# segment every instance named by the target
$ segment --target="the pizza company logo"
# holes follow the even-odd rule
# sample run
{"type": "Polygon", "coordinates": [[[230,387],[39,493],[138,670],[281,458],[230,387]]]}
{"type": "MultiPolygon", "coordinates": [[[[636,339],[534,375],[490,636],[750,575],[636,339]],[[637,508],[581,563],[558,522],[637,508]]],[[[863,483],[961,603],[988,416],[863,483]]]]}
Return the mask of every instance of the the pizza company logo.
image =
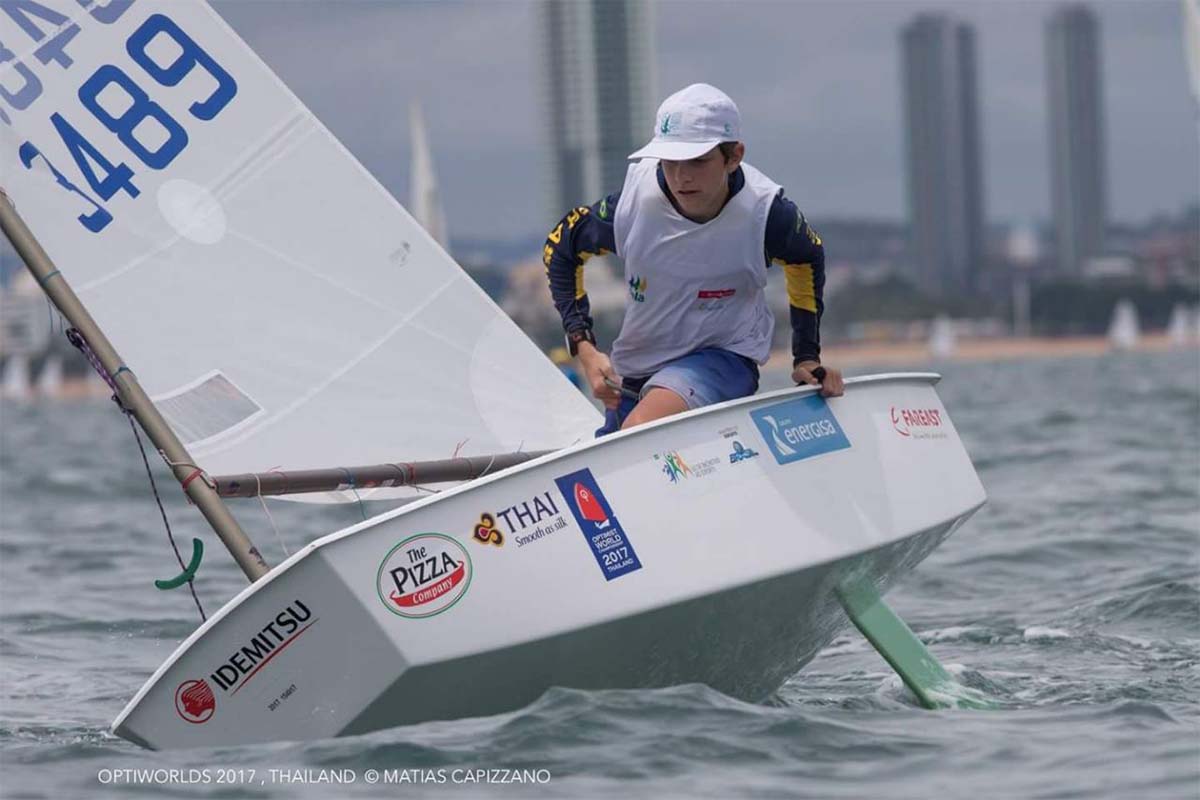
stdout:
{"type": "Polygon", "coordinates": [[[567,527],[567,521],[559,509],[551,492],[547,491],[528,500],[523,501],[498,511],[495,515],[488,513],[482,514],[480,524],[476,525],[474,536],[476,540],[501,545],[504,540],[504,535],[496,524],[496,517],[502,519],[509,534],[513,536],[519,548],[567,527]]]}
{"type": "Polygon", "coordinates": [[[176,711],[182,719],[190,723],[199,724],[206,722],[215,714],[215,697],[211,688],[204,679],[193,679],[185,681],[178,686],[175,693],[175,703],[176,711]]]}
{"type": "Polygon", "coordinates": [[[918,439],[946,438],[947,434],[943,429],[940,409],[912,409],[900,408],[893,406],[890,410],[890,419],[894,430],[903,437],[918,439]]]}
{"type": "Polygon", "coordinates": [[[380,565],[377,575],[377,591],[382,602],[392,613],[409,618],[421,618],[433,616],[453,606],[467,591],[474,573],[468,553],[456,540],[443,534],[433,533],[422,533],[404,540],[391,549],[380,565]]]}

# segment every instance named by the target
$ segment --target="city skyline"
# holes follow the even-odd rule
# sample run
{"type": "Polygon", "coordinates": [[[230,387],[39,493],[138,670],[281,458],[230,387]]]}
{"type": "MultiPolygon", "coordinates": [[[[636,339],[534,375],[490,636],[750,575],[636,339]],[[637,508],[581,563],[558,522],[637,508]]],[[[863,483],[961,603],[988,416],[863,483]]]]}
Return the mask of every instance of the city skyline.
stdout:
{"type": "MultiPolygon", "coordinates": [[[[745,117],[749,160],[771,170],[810,217],[905,217],[898,31],[907,19],[926,9],[949,9],[977,28],[987,222],[1040,223],[1050,218],[1043,28],[1054,3],[725,4],[655,3],[658,85],[660,95],[697,80],[711,81],[734,96],[745,117]]],[[[407,125],[402,113],[412,96],[423,95],[444,199],[455,235],[514,240],[546,229],[544,177],[549,165],[536,38],[534,6],[527,4],[260,3],[215,6],[385,185],[404,198],[407,184],[407,125]],[[361,45],[335,59],[315,59],[295,42],[355,41],[361,45]],[[277,22],[286,14],[286,32],[277,22]]],[[[1195,136],[1195,105],[1188,90],[1178,3],[1094,3],[1102,24],[1109,121],[1111,217],[1114,222],[1141,221],[1159,212],[1173,213],[1196,200],[1200,155],[1195,136]]]]}

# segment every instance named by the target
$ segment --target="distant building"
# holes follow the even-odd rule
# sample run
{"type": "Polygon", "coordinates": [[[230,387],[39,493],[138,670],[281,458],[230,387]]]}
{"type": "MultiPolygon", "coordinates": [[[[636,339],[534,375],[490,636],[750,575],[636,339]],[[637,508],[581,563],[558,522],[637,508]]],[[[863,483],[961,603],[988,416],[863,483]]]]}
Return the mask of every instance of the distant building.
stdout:
{"type": "Polygon", "coordinates": [[[626,157],[650,137],[657,93],[653,52],[653,12],[647,0],[543,0],[541,9],[546,105],[544,123],[550,142],[552,180],[550,217],[558,217],[574,206],[595,201],[605,194],[621,190],[628,164],[626,157]]]}
{"type": "Polygon", "coordinates": [[[1047,21],[1045,38],[1052,198],[1058,270],[1068,274],[1081,275],[1088,260],[1102,255],[1107,214],[1104,119],[1099,28],[1096,16],[1087,6],[1071,5],[1057,8],[1047,21]]]}
{"type": "Polygon", "coordinates": [[[983,190],[974,29],[943,14],[919,14],[902,30],[902,71],[905,105],[909,210],[912,233],[911,256],[915,264],[915,279],[922,289],[937,295],[971,293],[982,286],[981,274],[984,263],[983,190]]]}

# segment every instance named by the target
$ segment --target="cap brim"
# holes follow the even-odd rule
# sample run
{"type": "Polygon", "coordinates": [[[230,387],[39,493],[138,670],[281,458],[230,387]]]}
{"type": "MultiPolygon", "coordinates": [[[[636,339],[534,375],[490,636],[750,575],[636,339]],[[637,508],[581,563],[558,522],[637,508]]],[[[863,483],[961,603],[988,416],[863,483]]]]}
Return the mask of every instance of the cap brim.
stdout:
{"type": "Polygon", "coordinates": [[[720,140],[696,142],[666,141],[652,140],[649,144],[629,155],[627,160],[636,160],[646,158],[654,158],[670,161],[680,161],[693,159],[705,154],[720,144],[720,140]]]}

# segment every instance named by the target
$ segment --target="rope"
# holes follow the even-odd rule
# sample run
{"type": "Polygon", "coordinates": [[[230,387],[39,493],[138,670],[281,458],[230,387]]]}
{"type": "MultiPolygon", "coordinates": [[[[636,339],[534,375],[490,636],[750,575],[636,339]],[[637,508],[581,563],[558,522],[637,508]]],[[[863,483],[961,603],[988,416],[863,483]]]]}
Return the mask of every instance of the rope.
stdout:
{"type": "MultiPolygon", "coordinates": [[[[113,378],[103,366],[99,359],[78,330],[70,327],[65,333],[70,343],[80,351],[113,392],[112,399],[127,418],[139,448],[157,506],[165,526],[169,542],[181,569],[186,572],[187,568],[173,535],[148,459],[147,454],[131,412],[121,401],[119,392],[113,378]]],[[[192,596],[202,620],[206,622],[207,618],[196,591],[193,578],[189,578],[187,582],[192,596]]],[[[117,373],[126,369],[123,364],[117,373]]]]}
{"type": "Polygon", "coordinates": [[[363,519],[364,520],[368,519],[365,508],[365,505],[357,490],[353,476],[347,468],[343,467],[338,467],[341,471],[345,473],[347,477],[347,482],[358,504],[359,509],[363,519]]]}
{"type": "Polygon", "coordinates": [[[261,490],[261,479],[258,473],[254,473],[257,487],[257,494],[258,498],[275,534],[276,538],[285,554],[285,557],[290,557],[290,553],[284,543],[263,496],[261,490]]]}
{"type": "MultiPolygon", "coordinates": [[[[132,416],[127,410],[122,407],[122,411],[126,415],[139,447],[157,505],[164,523],[169,541],[179,564],[181,570],[186,570],[187,566],[184,561],[175,540],[150,467],[144,446],[132,416]]],[[[207,619],[195,589],[193,577],[187,580],[191,593],[203,622],[207,619]]],[[[120,401],[114,398],[120,406],[120,401]]]]}

